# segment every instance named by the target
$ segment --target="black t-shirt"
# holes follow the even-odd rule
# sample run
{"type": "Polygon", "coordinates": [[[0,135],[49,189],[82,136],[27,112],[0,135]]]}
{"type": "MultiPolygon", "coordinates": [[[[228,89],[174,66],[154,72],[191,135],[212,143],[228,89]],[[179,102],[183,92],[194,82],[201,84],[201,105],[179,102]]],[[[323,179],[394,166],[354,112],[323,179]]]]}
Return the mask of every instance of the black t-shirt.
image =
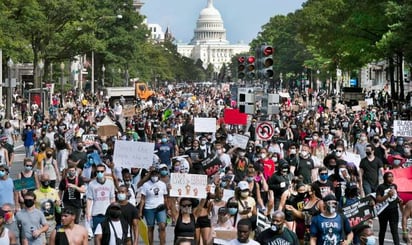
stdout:
{"type": "MultiPolygon", "coordinates": [[[[382,196],[386,195],[389,191],[391,189],[393,189],[397,191],[397,185],[395,184],[390,184],[384,183],[380,185],[379,185],[376,191],[376,194],[382,196]]],[[[393,209],[397,209],[398,207],[398,196],[396,193],[392,198],[388,198],[387,201],[389,201],[389,205],[388,206],[385,210],[393,209]]]]}
{"type": "Polygon", "coordinates": [[[296,234],[291,231],[285,227],[284,226],[283,232],[279,234],[271,230],[270,228],[265,230],[257,236],[256,241],[262,245],[277,244],[288,245],[292,245],[299,244],[298,238],[297,238],[296,234]]]}
{"type": "Polygon", "coordinates": [[[81,177],[77,177],[73,179],[70,179],[66,177],[61,181],[60,180],[59,189],[61,191],[63,191],[63,204],[65,205],[72,206],[76,208],[81,208],[81,193],[78,191],[72,188],[67,188],[67,183],[74,184],[78,183],[76,185],[80,187],[84,185],[84,183],[81,177]]]}
{"type": "Polygon", "coordinates": [[[124,220],[126,220],[130,227],[133,225],[133,221],[134,219],[138,219],[138,213],[137,208],[128,202],[126,205],[121,205],[122,217],[123,215],[124,220]]]}
{"type": "Polygon", "coordinates": [[[322,197],[324,197],[331,193],[332,192],[334,192],[333,184],[332,182],[328,180],[324,183],[320,182],[322,181],[316,180],[318,181],[313,182],[313,187],[315,188],[319,188],[319,189],[321,193],[322,197]]]}
{"type": "Polygon", "coordinates": [[[79,163],[78,167],[81,168],[82,168],[87,161],[87,154],[86,152],[74,151],[69,155],[69,159],[75,162],[79,161],[79,163]]]}
{"type": "Polygon", "coordinates": [[[381,160],[380,159],[376,157],[371,161],[366,157],[361,160],[359,167],[364,171],[363,177],[362,175],[363,180],[375,186],[379,185],[379,168],[383,168],[383,164],[381,160]]]}
{"type": "Polygon", "coordinates": [[[296,167],[295,170],[295,176],[299,176],[300,174],[303,178],[303,182],[306,184],[310,184],[312,182],[311,179],[311,171],[314,167],[314,163],[312,159],[311,158],[305,159],[300,157],[295,161],[291,161],[290,163],[291,165],[296,167]]]}

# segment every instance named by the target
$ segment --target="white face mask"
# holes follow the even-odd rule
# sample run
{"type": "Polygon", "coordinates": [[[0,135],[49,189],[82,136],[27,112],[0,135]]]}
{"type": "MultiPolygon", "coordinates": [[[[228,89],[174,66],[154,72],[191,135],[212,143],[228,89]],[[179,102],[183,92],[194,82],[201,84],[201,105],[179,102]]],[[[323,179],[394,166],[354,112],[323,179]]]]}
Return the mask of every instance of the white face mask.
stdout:
{"type": "Polygon", "coordinates": [[[342,152],[337,152],[334,154],[338,157],[341,157],[342,156],[342,152]]]}
{"type": "Polygon", "coordinates": [[[266,153],[261,153],[261,157],[262,159],[266,158],[266,153]]]}
{"type": "Polygon", "coordinates": [[[223,150],[221,149],[217,150],[216,149],[217,154],[222,154],[223,152],[223,150]]]}
{"type": "Polygon", "coordinates": [[[290,150],[290,154],[296,154],[296,150],[294,149],[292,150],[290,150]]]}

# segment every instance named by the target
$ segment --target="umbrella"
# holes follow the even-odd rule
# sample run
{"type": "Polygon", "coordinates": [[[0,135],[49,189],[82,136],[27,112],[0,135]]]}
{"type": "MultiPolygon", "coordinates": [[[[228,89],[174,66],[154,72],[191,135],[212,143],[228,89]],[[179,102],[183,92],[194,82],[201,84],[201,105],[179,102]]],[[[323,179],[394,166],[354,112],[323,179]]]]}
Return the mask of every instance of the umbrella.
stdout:
{"type": "Polygon", "coordinates": [[[109,136],[115,136],[118,134],[119,130],[118,126],[107,116],[101,121],[102,122],[97,123],[98,129],[97,128],[97,133],[100,137],[104,136],[108,137],[109,136]]]}

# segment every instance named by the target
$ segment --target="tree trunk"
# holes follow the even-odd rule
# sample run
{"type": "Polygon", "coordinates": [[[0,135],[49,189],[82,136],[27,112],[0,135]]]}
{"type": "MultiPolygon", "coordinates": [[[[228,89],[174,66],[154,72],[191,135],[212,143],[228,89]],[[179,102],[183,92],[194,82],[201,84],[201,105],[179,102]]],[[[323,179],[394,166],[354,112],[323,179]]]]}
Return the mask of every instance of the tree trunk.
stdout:
{"type": "Polygon", "coordinates": [[[399,69],[398,68],[399,73],[398,74],[399,92],[399,99],[400,101],[404,101],[405,96],[404,95],[404,84],[403,59],[403,54],[402,52],[398,52],[397,57],[397,61],[399,69]]]}
{"type": "Polygon", "coordinates": [[[398,96],[397,97],[397,93],[395,89],[395,85],[394,72],[395,72],[394,61],[393,57],[389,57],[388,59],[389,67],[389,77],[391,88],[391,99],[395,99],[396,100],[398,96]]]}

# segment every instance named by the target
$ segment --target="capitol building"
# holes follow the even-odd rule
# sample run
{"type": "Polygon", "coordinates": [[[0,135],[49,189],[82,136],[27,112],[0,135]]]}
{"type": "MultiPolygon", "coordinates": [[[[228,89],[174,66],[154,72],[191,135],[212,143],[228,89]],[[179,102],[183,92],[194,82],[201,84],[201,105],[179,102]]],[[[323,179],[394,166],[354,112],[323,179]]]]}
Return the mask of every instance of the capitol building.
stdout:
{"type": "Polygon", "coordinates": [[[231,58],[237,54],[242,53],[249,52],[249,45],[243,44],[230,44],[226,37],[226,30],[220,13],[213,5],[213,0],[208,0],[206,8],[201,10],[196,24],[196,28],[194,31],[194,36],[190,43],[188,44],[177,43],[177,51],[183,56],[193,59],[195,63],[199,58],[203,63],[203,67],[206,69],[212,63],[215,72],[219,72],[222,66],[231,62],[231,58]]]}

